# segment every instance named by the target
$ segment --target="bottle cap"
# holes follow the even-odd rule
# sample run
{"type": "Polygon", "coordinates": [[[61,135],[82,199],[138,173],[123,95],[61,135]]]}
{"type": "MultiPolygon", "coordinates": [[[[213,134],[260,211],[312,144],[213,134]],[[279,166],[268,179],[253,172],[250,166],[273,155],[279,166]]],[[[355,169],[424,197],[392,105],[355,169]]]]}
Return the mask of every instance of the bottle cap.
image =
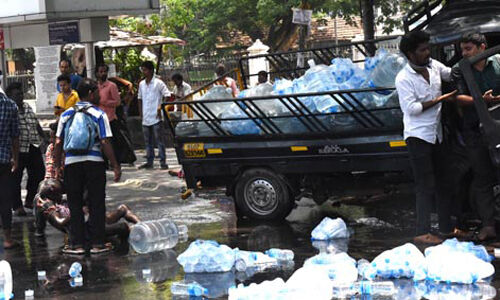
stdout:
{"type": "Polygon", "coordinates": [[[500,248],[495,248],[494,251],[494,256],[498,258],[499,256],[500,258],[500,248]]]}
{"type": "Polygon", "coordinates": [[[25,298],[33,298],[34,296],[34,291],[30,289],[26,290],[25,291],[25,298]]]}
{"type": "Polygon", "coordinates": [[[177,225],[177,228],[179,237],[183,238],[187,238],[188,236],[188,228],[187,226],[182,224],[183,225],[177,225]]]}

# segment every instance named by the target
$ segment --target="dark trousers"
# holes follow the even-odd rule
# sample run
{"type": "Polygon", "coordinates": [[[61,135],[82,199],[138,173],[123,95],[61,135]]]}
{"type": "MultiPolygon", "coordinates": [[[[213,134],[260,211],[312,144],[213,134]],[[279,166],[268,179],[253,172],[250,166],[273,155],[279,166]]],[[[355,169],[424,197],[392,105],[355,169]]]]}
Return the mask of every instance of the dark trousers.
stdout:
{"type": "Polygon", "coordinates": [[[432,144],[417,138],[411,137],[406,140],[408,146],[411,166],[413,170],[416,192],[416,212],[417,216],[416,227],[416,236],[420,235],[430,233],[430,216],[434,201],[436,198],[439,223],[439,230],[444,233],[449,233],[452,229],[450,218],[450,194],[445,190],[444,181],[446,166],[443,146],[439,144],[432,144]]]}
{"type": "Polygon", "coordinates": [[[488,147],[479,131],[469,130],[465,130],[463,133],[464,141],[466,145],[467,154],[471,164],[473,173],[473,183],[478,214],[482,220],[483,226],[494,226],[495,224],[494,218],[496,213],[494,195],[494,187],[498,182],[497,174],[490,157],[488,147]]]}
{"type": "Polygon", "coordinates": [[[81,247],[85,245],[85,228],[84,215],[82,209],[84,205],[84,191],[87,190],[88,194],[87,198],[88,202],[89,214],[88,227],[90,238],[91,246],[102,246],[105,241],[105,191],[106,179],[105,166],[103,162],[84,161],[86,162],[75,163],[65,166],[64,181],[71,216],[70,223],[70,244],[74,247],[81,247]]]}
{"type": "Polygon", "coordinates": [[[0,164],[0,216],[2,220],[2,225],[4,229],[10,229],[12,221],[12,206],[13,186],[11,168],[11,164],[0,164]]]}
{"type": "Polygon", "coordinates": [[[112,121],[111,120],[110,125],[113,136],[111,140],[114,151],[115,156],[118,163],[132,163],[136,161],[136,159],[129,133],[125,122],[118,119],[116,119],[112,121]]]}
{"type": "Polygon", "coordinates": [[[159,146],[158,147],[158,155],[162,164],[166,163],[166,154],[165,145],[163,139],[161,135],[162,129],[161,130],[162,122],[149,126],[143,126],[144,141],[145,141],[147,156],[147,163],[152,165],[154,161],[154,156],[155,158],[154,151],[155,145],[159,146]]]}
{"type": "Polygon", "coordinates": [[[25,201],[25,207],[32,207],[34,198],[37,192],[39,183],[44,179],[45,169],[43,158],[39,147],[36,147],[30,144],[29,153],[19,153],[19,163],[17,172],[14,175],[14,196],[12,205],[13,209],[17,209],[22,206],[21,193],[21,184],[24,171],[26,168],[28,177],[26,188],[27,188],[27,195],[25,201]]]}

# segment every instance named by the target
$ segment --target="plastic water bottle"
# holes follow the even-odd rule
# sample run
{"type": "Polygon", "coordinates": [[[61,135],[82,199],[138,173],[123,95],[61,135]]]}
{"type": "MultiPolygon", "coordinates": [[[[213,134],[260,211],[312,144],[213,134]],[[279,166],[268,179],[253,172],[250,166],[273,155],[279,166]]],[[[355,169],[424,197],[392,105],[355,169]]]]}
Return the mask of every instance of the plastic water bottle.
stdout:
{"type": "Polygon", "coordinates": [[[361,276],[361,278],[364,278],[364,273],[366,269],[370,266],[370,262],[368,260],[364,259],[359,259],[357,263],[357,267],[359,276],[361,276]]]}
{"type": "Polygon", "coordinates": [[[78,274],[77,276],[71,279],[69,283],[71,287],[79,287],[83,286],[83,278],[81,274],[78,274]]]}
{"type": "Polygon", "coordinates": [[[342,283],[334,285],[333,290],[333,294],[335,298],[345,298],[345,297],[357,294],[365,294],[370,295],[383,296],[387,297],[395,294],[396,290],[392,281],[358,281],[360,282],[348,283],[342,283]]]}
{"type": "Polygon", "coordinates": [[[12,271],[10,264],[7,261],[4,260],[0,261],[0,299],[10,299],[13,297],[12,292],[13,288],[12,271]]]}
{"type": "Polygon", "coordinates": [[[294,253],[292,250],[272,248],[268,250],[264,253],[271,257],[276,259],[279,261],[289,261],[294,259],[294,253]]]}
{"type": "Polygon", "coordinates": [[[199,297],[208,294],[208,289],[205,288],[196,282],[194,281],[179,281],[181,282],[176,282],[172,283],[171,288],[171,292],[173,295],[177,295],[192,296],[199,297]]]}
{"type": "Polygon", "coordinates": [[[81,274],[82,269],[82,265],[78,262],[74,262],[71,266],[68,272],[69,276],[72,278],[74,278],[81,274]]]}
{"type": "Polygon", "coordinates": [[[46,271],[42,270],[41,271],[37,271],[37,274],[38,280],[43,281],[41,280],[45,280],[47,279],[46,276],[46,271]]]}
{"type": "Polygon", "coordinates": [[[396,290],[392,281],[362,281],[354,283],[357,289],[358,289],[361,294],[365,294],[383,296],[391,296],[395,294],[396,290]]]}
{"type": "Polygon", "coordinates": [[[377,87],[393,87],[395,84],[395,78],[398,73],[404,66],[406,64],[406,60],[403,56],[395,54],[388,54],[382,57],[374,69],[370,76],[371,79],[377,87]]]}
{"type": "Polygon", "coordinates": [[[26,290],[25,291],[25,299],[34,299],[34,291],[30,289],[26,290]]]}
{"type": "Polygon", "coordinates": [[[237,272],[243,272],[247,269],[247,265],[244,259],[240,258],[239,258],[235,260],[234,266],[237,272]]]}
{"type": "Polygon", "coordinates": [[[139,253],[145,253],[163,250],[173,248],[178,242],[180,238],[187,237],[187,226],[183,225],[177,225],[168,219],[160,219],[160,220],[140,222],[132,227],[129,238],[129,242],[135,251],[139,253]]]}

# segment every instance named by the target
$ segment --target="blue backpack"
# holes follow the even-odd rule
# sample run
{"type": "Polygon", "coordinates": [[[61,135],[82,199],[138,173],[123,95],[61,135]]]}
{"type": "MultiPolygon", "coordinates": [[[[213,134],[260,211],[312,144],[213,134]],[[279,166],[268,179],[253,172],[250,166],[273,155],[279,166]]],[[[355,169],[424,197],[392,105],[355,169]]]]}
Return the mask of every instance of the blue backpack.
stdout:
{"type": "Polygon", "coordinates": [[[75,112],[66,123],[63,149],[66,153],[80,155],[88,154],[92,150],[98,135],[98,130],[96,122],[92,118],[92,117],[87,111],[90,106],[79,108],[75,105],[73,108],[75,112]]]}

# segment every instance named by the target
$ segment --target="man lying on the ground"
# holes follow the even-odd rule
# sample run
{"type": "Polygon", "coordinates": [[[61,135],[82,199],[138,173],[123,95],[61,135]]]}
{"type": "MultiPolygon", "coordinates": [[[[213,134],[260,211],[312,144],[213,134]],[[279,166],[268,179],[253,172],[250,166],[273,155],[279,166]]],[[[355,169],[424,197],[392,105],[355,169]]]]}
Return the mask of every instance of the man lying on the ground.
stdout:
{"type": "MultiPolygon", "coordinates": [[[[63,198],[63,190],[61,182],[56,179],[46,179],[40,184],[39,191],[35,198],[36,204],[36,225],[37,227],[36,236],[43,236],[45,227],[47,221],[54,227],[67,235],[69,231],[69,224],[71,216],[67,203],[63,198]]],[[[115,210],[106,213],[106,224],[105,228],[106,238],[117,237],[123,240],[127,239],[130,231],[128,223],[118,221],[122,218],[132,224],[137,224],[140,220],[126,205],[122,204],[115,210]]],[[[87,220],[89,214],[87,205],[83,207],[85,220],[87,220]]]]}

